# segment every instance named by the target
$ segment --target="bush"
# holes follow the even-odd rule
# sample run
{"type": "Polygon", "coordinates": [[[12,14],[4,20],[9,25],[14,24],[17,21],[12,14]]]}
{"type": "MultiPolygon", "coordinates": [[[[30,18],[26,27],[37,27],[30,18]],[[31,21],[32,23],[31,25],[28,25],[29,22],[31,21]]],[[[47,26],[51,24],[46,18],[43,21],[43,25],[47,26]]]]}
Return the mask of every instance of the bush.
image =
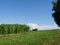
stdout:
{"type": "Polygon", "coordinates": [[[37,31],[39,29],[34,29],[31,31],[37,31]]]}

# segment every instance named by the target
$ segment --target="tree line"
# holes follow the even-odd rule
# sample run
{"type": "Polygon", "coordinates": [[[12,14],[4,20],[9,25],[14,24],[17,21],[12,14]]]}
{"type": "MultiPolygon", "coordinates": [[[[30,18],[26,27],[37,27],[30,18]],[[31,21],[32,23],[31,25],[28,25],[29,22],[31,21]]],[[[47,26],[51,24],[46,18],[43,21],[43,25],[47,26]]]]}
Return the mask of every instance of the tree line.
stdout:
{"type": "Polygon", "coordinates": [[[18,33],[26,31],[29,31],[30,27],[24,24],[25,25],[19,24],[0,24],[0,34],[7,34],[18,33]]]}

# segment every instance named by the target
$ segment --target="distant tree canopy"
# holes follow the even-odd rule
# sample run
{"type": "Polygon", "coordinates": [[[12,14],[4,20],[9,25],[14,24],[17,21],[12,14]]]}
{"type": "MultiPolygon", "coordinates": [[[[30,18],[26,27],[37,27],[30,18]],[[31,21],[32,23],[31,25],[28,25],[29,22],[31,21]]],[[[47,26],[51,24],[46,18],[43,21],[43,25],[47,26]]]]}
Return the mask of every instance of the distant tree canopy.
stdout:
{"type": "Polygon", "coordinates": [[[57,0],[52,2],[53,6],[53,9],[51,9],[55,12],[52,14],[52,16],[54,19],[54,20],[59,27],[60,27],[60,0],[57,0]]]}
{"type": "Polygon", "coordinates": [[[38,31],[38,29],[34,29],[31,31],[38,31]]]}
{"type": "Polygon", "coordinates": [[[7,34],[18,33],[26,31],[29,31],[30,27],[26,25],[18,24],[1,24],[0,27],[0,34],[7,34]]]}

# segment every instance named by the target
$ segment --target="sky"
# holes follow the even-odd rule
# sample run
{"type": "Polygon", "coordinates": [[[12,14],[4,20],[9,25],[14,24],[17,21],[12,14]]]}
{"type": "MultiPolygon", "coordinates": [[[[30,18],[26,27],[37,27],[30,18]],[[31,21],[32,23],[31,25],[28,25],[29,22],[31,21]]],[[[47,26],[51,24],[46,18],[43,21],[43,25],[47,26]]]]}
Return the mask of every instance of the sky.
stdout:
{"type": "Polygon", "coordinates": [[[50,26],[56,26],[56,25],[52,17],[52,11],[53,13],[52,8],[52,0],[0,0],[0,23],[9,24],[17,24],[15,23],[22,24],[27,24],[31,26],[31,28],[33,26],[34,28],[34,23],[36,25],[40,25],[41,28],[42,24],[44,28],[44,26],[47,27],[47,25],[50,26]],[[32,26],[31,25],[32,23],[32,26]]]}

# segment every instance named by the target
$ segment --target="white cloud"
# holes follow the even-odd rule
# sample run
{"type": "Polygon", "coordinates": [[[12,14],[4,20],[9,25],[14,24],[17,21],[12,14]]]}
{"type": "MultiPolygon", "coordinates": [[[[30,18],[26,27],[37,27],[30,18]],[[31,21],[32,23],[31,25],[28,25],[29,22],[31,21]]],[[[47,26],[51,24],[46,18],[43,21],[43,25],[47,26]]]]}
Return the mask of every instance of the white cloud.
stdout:
{"type": "Polygon", "coordinates": [[[32,29],[44,30],[56,29],[60,29],[60,27],[59,27],[55,25],[40,25],[32,23],[28,23],[27,25],[32,29]]]}

